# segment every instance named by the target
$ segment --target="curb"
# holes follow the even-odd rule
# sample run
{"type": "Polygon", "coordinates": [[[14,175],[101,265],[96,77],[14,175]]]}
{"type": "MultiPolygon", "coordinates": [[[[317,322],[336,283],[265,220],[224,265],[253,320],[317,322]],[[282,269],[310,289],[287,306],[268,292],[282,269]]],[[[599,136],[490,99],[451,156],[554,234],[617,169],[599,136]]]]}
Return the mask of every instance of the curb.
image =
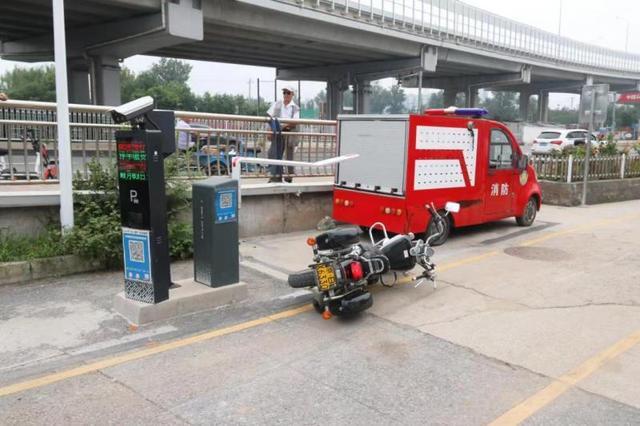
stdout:
{"type": "Polygon", "coordinates": [[[0,286],[5,285],[23,283],[39,279],[69,275],[106,269],[102,262],[94,260],[88,260],[76,255],[65,255],[47,258],[35,259],[27,261],[9,262],[0,263],[0,286]]]}

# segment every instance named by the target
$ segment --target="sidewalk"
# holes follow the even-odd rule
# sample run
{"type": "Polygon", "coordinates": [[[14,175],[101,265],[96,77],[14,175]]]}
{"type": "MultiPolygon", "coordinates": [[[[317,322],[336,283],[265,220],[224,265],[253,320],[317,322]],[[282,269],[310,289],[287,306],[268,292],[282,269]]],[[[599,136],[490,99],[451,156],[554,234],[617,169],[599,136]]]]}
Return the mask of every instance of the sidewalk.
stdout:
{"type": "MultiPolygon", "coordinates": [[[[31,183],[22,181],[0,182],[0,207],[17,207],[50,206],[59,205],[60,190],[58,183],[31,183]]],[[[295,177],[293,183],[286,183],[278,184],[268,183],[268,178],[242,178],[241,185],[243,196],[289,193],[319,192],[332,190],[333,176],[312,176],[310,177],[295,177]]]]}

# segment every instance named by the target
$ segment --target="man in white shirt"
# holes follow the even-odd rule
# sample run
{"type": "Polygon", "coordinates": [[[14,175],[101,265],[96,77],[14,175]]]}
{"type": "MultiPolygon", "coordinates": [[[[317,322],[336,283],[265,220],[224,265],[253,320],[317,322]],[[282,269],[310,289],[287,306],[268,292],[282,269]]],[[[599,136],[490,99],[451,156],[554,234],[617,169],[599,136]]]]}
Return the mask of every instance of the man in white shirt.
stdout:
{"type": "MultiPolygon", "coordinates": [[[[188,149],[194,145],[190,138],[190,132],[183,130],[178,130],[178,136],[177,143],[179,151],[184,152],[188,149]]],[[[181,118],[178,118],[176,122],[176,128],[180,128],[185,129],[190,127],[189,123],[181,118]]]]}
{"type": "MultiPolygon", "coordinates": [[[[278,119],[284,118],[289,119],[300,119],[300,108],[293,102],[294,90],[291,86],[285,86],[282,90],[284,100],[275,102],[271,105],[267,113],[271,118],[278,119]]],[[[295,137],[283,134],[274,130],[274,135],[271,140],[271,144],[268,151],[268,158],[275,159],[282,159],[285,152],[287,160],[293,160],[293,156],[297,141],[295,137]]],[[[282,182],[283,166],[269,166],[271,177],[268,182],[282,182]]],[[[288,123],[280,126],[281,132],[290,132],[295,130],[295,125],[288,123]]],[[[288,167],[288,176],[283,177],[286,182],[292,182],[293,167],[288,167]]]]}

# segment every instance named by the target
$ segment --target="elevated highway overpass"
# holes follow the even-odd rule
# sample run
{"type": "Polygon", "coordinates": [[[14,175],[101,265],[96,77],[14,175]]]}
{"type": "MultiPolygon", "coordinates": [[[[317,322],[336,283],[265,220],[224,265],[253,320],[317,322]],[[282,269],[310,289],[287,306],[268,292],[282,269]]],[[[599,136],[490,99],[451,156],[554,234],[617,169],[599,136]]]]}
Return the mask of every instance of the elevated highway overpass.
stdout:
{"type": "MultiPolygon", "coordinates": [[[[369,81],[386,77],[396,77],[405,85],[444,89],[446,103],[452,104],[457,93],[464,92],[467,105],[473,105],[479,88],[519,91],[521,95],[521,111],[526,117],[529,96],[539,95],[540,117],[544,121],[549,92],[578,93],[585,83],[609,83],[613,90],[636,89],[640,83],[640,56],[591,45],[561,37],[453,0],[65,0],[69,73],[71,100],[80,103],[115,104],[119,102],[119,60],[136,54],[275,67],[278,79],[327,81],[331,116],[337,114],[343,91],[352,87],[356,96],[356,112],[368,112],[369,81]]],[[[6,59],[25,61],[53,60],[53,46],[51,0],[4,0],[0,6],[0,55],[6,59]]]]}

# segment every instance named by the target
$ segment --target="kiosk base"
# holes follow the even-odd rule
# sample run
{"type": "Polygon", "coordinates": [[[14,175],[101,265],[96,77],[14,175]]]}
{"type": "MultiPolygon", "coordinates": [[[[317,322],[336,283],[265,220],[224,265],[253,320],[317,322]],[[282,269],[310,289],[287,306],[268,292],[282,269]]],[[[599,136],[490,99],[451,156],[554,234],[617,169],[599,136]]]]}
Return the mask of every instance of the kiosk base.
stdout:
{"type": "Polygon", "coordinates": [[[243,282],[215,288],[208,287],[194,281],[193,278],[178,281],[169,290],[169,299],[156,304],[150,304],[128,299],[122,291],[114,297],[114,309],[132,324],[139,325],[147,324],[155,321],[164,320],[192,313],[211,309],[243,300],[248,297],[247,284],[243,282]]]}

